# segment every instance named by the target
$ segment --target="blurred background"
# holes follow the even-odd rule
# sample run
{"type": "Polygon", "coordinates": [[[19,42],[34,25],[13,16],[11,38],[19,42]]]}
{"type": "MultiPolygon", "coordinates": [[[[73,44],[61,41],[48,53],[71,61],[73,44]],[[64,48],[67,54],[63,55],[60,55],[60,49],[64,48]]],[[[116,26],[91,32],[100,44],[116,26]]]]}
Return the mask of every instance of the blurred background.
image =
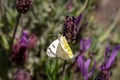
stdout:
{"type": "MultiPolygon", "coordinates": [[[[61,80],[62,78],[62,74],[60,74],[64,61],[60,59],[50,58],[46,55],[46,50],[49,45],[52,41],[56,39],[58,34],[62,34],[65,18],[67,15],[76,17],[77,18],[81,13],[82,15],[82,19],[79,25],[78,26],[80,29],[78,33],[79,38],[75,44],[70,44],[70,45],[74,55],[75,54],[80,50],[79,44],[79,40],[82,38],[90,38],[92,39],[92,43],[91,47],[89,51],[93,51],[95,54],[95,58],[97,62],[97,66],[98,65],[103,62],[104,58],[104,53],[107,45],[116,46],[114,45],[120,44],[120,13],[120,0],[33,0],[33,4],[30,10],[25,14],[23,14],[20,20],[17,31],[16,35],[17,37],[21,36],[22,30],[27,29],[30,33],[34,33],[38,36],[38,40],[37,45],[35,49],[29,51],[29,57],[26,64],[20,67],[9,61],[9,57],[10,41],[11,41],[14,29],[14,26],[16,22],[17,11],[15,7],[15,0],[0,0],[0,80],[12,80],[15,73],[18,68],[23,68],[30,72],[31,78],[31,80],[61,80]]],[[[83,80],[83,79],[79,70],[77,71],[73,71],[75,70],[71,67],[66,69],[65,80],[83,80]]],[[[111,80],[119,80],[120,78],[120,51],[119,53],[116,60],[114,68],[112,69],[112,73],[111,80]]],[[[73,60],[69,60],[66,65],[67,66],[72,66],[72,64],[73,60]]],[[[94,80],[95,77],[97,72],[95,71],[93,75],[90,79],[90,80],[94,80]]]]}

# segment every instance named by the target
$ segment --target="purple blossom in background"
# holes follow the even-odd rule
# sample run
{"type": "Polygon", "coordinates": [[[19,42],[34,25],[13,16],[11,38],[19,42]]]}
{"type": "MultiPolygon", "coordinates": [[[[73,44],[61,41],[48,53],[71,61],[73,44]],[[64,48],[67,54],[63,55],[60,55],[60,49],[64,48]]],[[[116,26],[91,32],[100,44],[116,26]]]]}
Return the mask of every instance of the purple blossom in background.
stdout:
{"type": "Polygon", "coordinates": [[[110,70],[112,66],[113,62],[114,64],[115,58],[116,58],[118,53],[120,49],[120,45],[118,45],[114,47],[110,55],[110,56],[109,58],[110,47],[109,45],[106,49],[104,63],[100,66],[100,70],[101,72],[100,73],[95,80],[110,80],[111,74],[112,74],[110,70]]]}
{"type": "Polygon", "coordinates": [[[30,49],[33,48],[35,48],[37,44],[38,38],[35,34],[31,34],[28,40],[28,44],[29,42],[28,46],[30,49]]]}
{"type": "Polygon", "coordinates": [[[15,74],[13,80],[32,80],[30,79],[30,75],[26,70],[22,69],[19,69],[15,74]]]}
{"type": "Polygon", "coordinates": [[[114,62],[116,57],[117,57],[117,55],[120,49],[120,45],[118,45],[114,47],[111,53],[109,58],[108,58],[110,50],[110,47],[108,47],[106,48],[105,57],[104,64],[102,64],[100,68],[102,69],[100,70],[109,70],[114,62]]]}
{"type": "Polygon", "coordinates": [[[87,51],[90,47],[92,42],[93,41],[89,38],[90,39],[81,39],[80,42],[80,48],[82,51],[83,52],[87,51]]]}
{"type": "Polygon", "coordinates": [[[88,69],[91,61],[91,59],[87,59],[85,62],[85,58],[83,56],[79,56],[77,61],[78,63],[78,65],[82,75],[83,75],[84,79],[84,80],[88,80],[88,79],[92,74],[95,68],[96,62],[94,62],[94,66],[93,66],[91,71],[89,73],[88,69]]]}
{"type": "Polygon", "coordinates": [[[23,64],[26,62],[28,56],[27,43],[27,38],[28,34],[23,31],[23,34],[21,38],[18,42],[13,45],[12,51],[10,55],[10,59],[17,64],[20,64],[18,65],[23,64]]]}
{"type": "Polygon", "coordinates": [[[35,48],[37,41],[37,37],[34,33],[34,36],[33,34],[29,36],[28,33],[28,31],[26,30],[24,30],[21,37],[13,46],[12,50],[10,54],[10,57],[11,61],[15,62],[18,66],[19,65],[23,64],[27,61],[28,55],[28,48],[31,48],[29,49],[34,48],[35,48]]]}

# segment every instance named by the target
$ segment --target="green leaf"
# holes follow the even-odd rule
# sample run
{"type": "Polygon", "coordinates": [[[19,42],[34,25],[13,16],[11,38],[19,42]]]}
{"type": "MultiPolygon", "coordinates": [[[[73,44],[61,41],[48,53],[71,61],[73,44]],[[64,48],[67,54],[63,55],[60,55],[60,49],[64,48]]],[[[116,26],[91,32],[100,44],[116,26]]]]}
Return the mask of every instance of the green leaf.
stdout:
{"type": "Polygon", "coordinates": [[[9,49],[9,45],[5,35],[1,35],[0,37],[2,44],[5,49],[9,49]]]}

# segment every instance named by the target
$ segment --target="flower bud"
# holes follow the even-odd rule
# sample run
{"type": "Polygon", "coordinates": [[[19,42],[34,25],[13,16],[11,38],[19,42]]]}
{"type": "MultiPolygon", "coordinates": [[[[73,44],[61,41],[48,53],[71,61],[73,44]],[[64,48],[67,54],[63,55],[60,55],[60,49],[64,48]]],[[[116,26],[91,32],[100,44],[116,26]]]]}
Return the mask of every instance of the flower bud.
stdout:
{"type": "Polygon", "coordinates": [[[19,69],[15,74],[13,80],[30,80],[30,75],[27,71],[23,69],[19,69]]]}
{"type": "Polygon", "coordinates": [[[17,0],[16,4],[16,8],[19,13],[25,13],[31,8],[32,4],[32,0],[17,0]]]}

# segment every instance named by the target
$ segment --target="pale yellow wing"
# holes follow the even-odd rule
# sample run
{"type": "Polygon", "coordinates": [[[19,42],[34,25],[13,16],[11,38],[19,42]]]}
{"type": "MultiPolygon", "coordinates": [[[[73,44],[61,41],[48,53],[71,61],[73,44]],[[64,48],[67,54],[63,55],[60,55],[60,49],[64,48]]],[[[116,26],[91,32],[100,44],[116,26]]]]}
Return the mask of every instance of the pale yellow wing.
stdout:
{"type": "Polygon", "coordinates": [[[73,57],[73,54],[71,49],[65,37],[61,35],[59,37],[60,44],[62,48],[64,51],[62,51],[66,53],[63,54],[63,57],[68,59],[73,57]]]}

